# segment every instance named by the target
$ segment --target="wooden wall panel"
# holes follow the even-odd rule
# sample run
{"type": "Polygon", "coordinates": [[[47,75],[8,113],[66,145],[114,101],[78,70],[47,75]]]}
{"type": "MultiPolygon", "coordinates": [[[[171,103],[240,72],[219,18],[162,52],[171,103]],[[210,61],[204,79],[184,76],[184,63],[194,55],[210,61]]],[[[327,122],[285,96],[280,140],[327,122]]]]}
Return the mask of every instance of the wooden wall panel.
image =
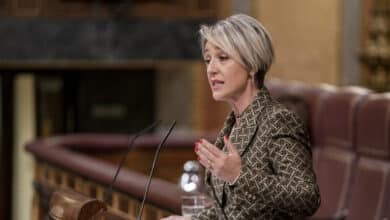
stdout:
{"type": "Polygon", "coordinates": [[[90,1],[86,3],[82,1],[73,1],[53,0],[47,0],[46,4],[45,4],[41,15],[43,16],[54,17],[80,17],[85,16],[87,17],[99,15],[100,10],[102,9],[99,9],[99,5],[96,3],[99,1],[90,1]]]}
{"type": "Polygon", "coordinates": [[[11,2],[12,7],[11,11],[12,15],[21,16],[36,16],[40,15],[40,13],[43,7],[43,0],[12,0],[11,2]]]}
{"type": "Polygon", "coordinates": [[[0,15],[8,14],[12,16],[21,16],[66,17],[115,17],[119,16],[126,17],[146,17],[170,19],[181,18],[198,18],[221,17],[226,17],[230,12],[230,4],[226,4],[225,0],[212,1],[204,0],[194,0],[180,1],[182,0],[170,1],[157,0],[149,1],[129,1],[129,4],[124,4],[123,1],[103,0],[98,1],[84,0],[2,0],[0,3],[0,15]],[[5,7],[8,1],[11,6],[10,8],[5,7]]]}
{"type": "Polygon", "coordinates": [[[254,16],[260,20],[271,34],[273,40],[276,57],[275,62],[271,68],[269,75],[287,80],[300,80],[309,83],[322,83],[341,84],[341,57],[342,53],[341,40],[342,18],[341,14],[342,8],[342,1],[338,0],[317,1],[305,0],[288,1],[280,0],[266,1],[268,0],[252,1],[254,10],[254,16]]]}
{"type": "Polygon", "coordinates": [[[5,16],[9,14],[10,2],[10,0],[0,0],[0,16],[5,16]]]}

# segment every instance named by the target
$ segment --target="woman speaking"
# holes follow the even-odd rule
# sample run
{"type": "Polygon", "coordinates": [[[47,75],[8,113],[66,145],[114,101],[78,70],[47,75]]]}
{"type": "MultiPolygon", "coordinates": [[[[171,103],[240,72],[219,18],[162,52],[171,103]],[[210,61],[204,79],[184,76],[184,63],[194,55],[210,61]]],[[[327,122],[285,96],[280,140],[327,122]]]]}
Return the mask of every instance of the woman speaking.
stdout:
{"type": "Polygon", "coordinates": [[[244,220],[255,219],[269,220],[278,219],[297,219],[312,215],[320,205],[320,197],[315,175],[312,168],[312,161],[310,145],[307,130],[300,118],[280,104],[273,100],[264,85],[264,78],[274,59],[274,52],[269,32],[255,19],[246,15],[238,14],[219,21],[211,26],[203,25],[200,29],[200,40],[203,56],[207,70],[207,75],[213,98],[217,101],[227,102],[231,106],[232,112],[228,115],[214,145],[203,138],[195,144],[195,151],[199,161],[206,169],[206,182],[208,194],[214,199],[214,205],[205,209],[192,217],[170,216],[165,220],[184,219],[240,219],[244,220]]]}

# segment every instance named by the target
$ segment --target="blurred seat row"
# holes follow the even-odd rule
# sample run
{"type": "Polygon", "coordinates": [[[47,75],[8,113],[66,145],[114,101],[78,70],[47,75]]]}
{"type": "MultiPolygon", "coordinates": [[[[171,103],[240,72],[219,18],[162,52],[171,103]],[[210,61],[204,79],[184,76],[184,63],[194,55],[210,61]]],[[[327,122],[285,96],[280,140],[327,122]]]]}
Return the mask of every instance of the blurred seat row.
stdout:
{"type": "Polygon", "coordinates": [[[333,218],[357,220],[388,219],[390,214],[390,93],[378,93],[359,87],[337,87],[329,85],[310,86],[299,82],[284,82],[274,79],[266,81],[266,86],[274,98],[283,102],[287,100],[301,100],[302,103],[296,102],[292,104],[287,102],[287,107],[291,107],[306,120],[311,134],[313,153],[313,165],[316,173],[321,195],[321,207],[312,219],[320,219],[333,218]],[[300,107],[304,104],[305,108],[300,107]]]}

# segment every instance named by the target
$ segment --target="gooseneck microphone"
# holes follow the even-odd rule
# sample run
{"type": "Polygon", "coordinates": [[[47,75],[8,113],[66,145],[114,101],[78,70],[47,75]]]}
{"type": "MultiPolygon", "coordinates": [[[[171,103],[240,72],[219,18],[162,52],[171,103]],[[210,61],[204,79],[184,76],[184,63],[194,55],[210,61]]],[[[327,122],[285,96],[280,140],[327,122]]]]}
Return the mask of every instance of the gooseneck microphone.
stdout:
{"type": "Polygon", "coordinates": [[[163,139],[158,146],[158,147],[155,153],[151,169],[147,183],[147,185],[145,189],[143,198],[138,215],[137,220],[141,220],[142,215],[147,195],[150,187],[151,181],[159,154],[162,147],[173,129],[176,123],[174,120],[169,130],[163,139]]]}
{"type": "Polygon", "coordinates": [[[107,204],[108,197],[112,192],[113,185],[115,182],[119,173],[119,172],[123,165],[126,160],[127,156],[131,149],[135,140],[142,135],[154,128],[159,124],[160,124],[161,120],[158,120],[151,125],[147,127],[135,134],[135,136],[129,138],[127,150],[122,159],[117,169],[113,179],[109,186],[109,188],[107,192],[105,193],[105,197],[104,202],[106,202],[107,204]]]}

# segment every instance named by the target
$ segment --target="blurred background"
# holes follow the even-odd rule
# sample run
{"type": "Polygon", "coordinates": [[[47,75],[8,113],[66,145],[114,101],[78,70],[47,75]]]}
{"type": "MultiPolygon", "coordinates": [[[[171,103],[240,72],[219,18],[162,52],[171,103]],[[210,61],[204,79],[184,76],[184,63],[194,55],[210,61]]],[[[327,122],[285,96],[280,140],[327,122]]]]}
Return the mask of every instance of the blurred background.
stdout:
{"type": "Polygon", "coordinates": [[[267,77],[301,81],[308,84],[359,85],[381,92],[390,90],[389,53],[389,20],[390,0],[324,0],[320,1],[304,0],[287,1],[283,0],[176,0],[1,0],[0,5],[0,207],[0,219],[27,220],[31,217],[32,183],[34,170],[33,157],[24,150],[25,143],[43,137],[72,133],[97,133],[130,134],[158,119],[163,120],[163,125],[153,132],[163,132],[173,119],[178,121],[176,133],[184,136],[196,134],[214,134],[222,124],[229,108],[223,104],[214,102],[211,97],[199,48],[197,31],[200,24],[209,23],[236,13],[250,14],[264,24],[271,34],[276,52],[276,60],[267,77]]]}

